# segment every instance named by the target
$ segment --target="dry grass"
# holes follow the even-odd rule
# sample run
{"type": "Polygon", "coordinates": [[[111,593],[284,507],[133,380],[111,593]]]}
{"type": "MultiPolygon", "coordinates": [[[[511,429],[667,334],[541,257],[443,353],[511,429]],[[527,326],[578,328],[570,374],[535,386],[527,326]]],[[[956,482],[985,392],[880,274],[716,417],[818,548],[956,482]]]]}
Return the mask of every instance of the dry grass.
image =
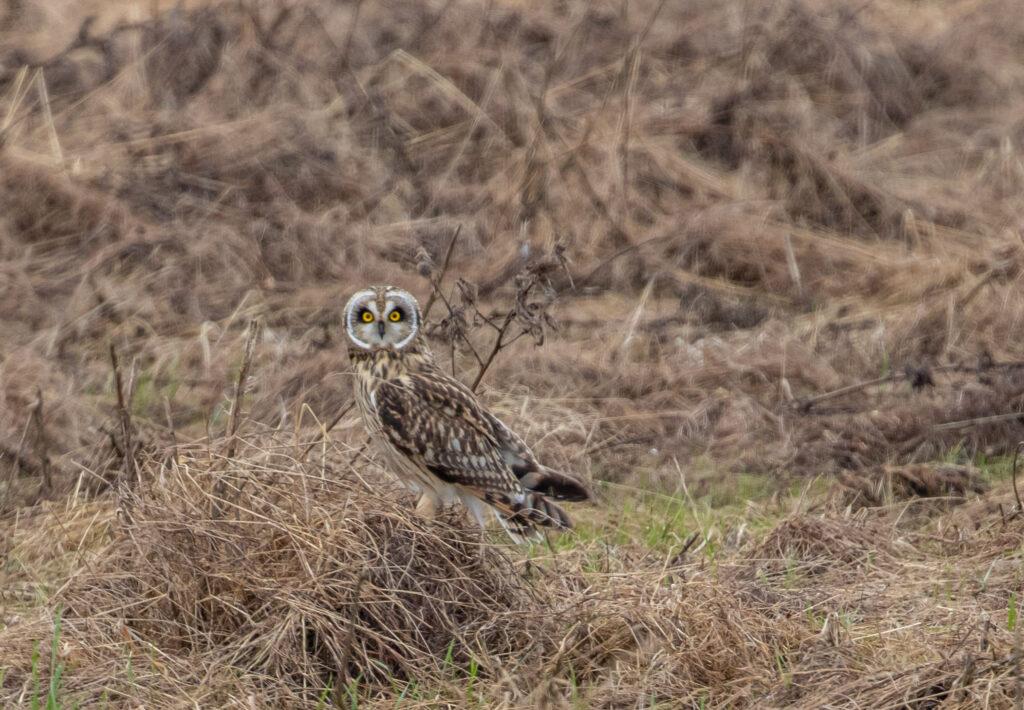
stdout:
{"type": "Polygon", "coordinates": [[[1004,459],[1022,436],[1024,162],[1024,21],[1011,0],[760,3],[412,2],[89,3],[0,1],[0,705],[28,707],[55,683],[60,705],[229,706],[534,707],[1008,707],[1021,698],[1017,623],[1022,525],[1004,459]],[[420,521],[361,449],[362,425],[346,410],[350,389],[337,310],[351,290],[371,282],[395,282],[425,297],[444,275],[429,331],[440,360],[471,383],[494,341],[477,314],[506,315],[523,272],[534,275],[544,344],[526,336],[500,352],[481,383],[482,397],[550,463],[595,481],[606,497],[595,509],[574,508],[580,532],[527,551],[497,547],[454,513],[434,524],[420,521]],[[251,320],[261,323],[248,376],[235,388],[251,320]],[[120,411],[110,348],[120,360],[120,411]],[[456,229],[460,235],[447,270],[445,252],[456,229]]]}

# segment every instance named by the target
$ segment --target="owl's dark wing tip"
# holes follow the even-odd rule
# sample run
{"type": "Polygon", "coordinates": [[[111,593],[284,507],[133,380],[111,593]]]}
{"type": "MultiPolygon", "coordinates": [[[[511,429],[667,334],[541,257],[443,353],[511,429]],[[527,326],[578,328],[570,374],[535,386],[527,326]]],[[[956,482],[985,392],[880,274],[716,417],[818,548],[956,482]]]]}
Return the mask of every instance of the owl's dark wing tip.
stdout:
{"type": "Polygon", "coordinates": [[[590,491],[584,484],[573,477],[541,465],[538,469],[528,472],[520,478],[521,485],[525,488],[556,500],[574,502],[586,501],[593,497],[590,491]]]}

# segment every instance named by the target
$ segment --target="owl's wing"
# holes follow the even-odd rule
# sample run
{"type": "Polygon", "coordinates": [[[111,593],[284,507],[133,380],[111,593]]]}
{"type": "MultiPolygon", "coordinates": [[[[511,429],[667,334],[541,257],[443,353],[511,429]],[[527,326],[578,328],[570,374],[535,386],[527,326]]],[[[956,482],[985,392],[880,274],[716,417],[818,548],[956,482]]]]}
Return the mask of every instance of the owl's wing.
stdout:
{"type": "Polygon", "coordinates": [[[483,410],[483,415],[488,421],[492,432],[499,445],[499,449],[504,459],[523,487],[543,494],[559,500],[572,501],[583,501],[589,499],[591,495],[584,485],[572,477],[540,464],[523,440],[496,417],[483,410]]]}
{"type": "Polygon", "coordinates": [[[434,367],[381,383],[374,394],[375,409],[384,433],[395,447],[416,464],[447,483],[460,484],[494,507],[503,523],[527,529],[536,524],[570,530],[572,521],[563,509],[549,499],[584,500],[590,496],[585,487],[574,479],[540,465],[521,439],[481,406],[474,393],[461,383],[434,367]]]}
{"type": "Polygon", "coordinates": [[[414,462],[447,483],[455,483],[479,489],[481,493],[494,492],[515,495],[523,492],[523,487],[502,454],[502,446],[494,434],[491,423],[471,392],[460,383],[437,372],[415,374],[381,383],[374,394],[376,412],[381,421],[383,431],[395,447],[414,462]]]}

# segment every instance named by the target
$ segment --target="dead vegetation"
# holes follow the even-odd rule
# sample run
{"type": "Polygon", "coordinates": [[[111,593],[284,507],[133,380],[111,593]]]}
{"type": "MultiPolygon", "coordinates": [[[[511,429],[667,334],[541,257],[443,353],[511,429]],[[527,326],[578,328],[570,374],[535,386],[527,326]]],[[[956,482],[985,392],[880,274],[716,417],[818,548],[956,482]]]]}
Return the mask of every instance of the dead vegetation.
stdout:
{"type": "MultiPolygon", "coordinates": [[[[800,511],[810,499],[797,499],[762,542],[738,544],[737,519],[687,551],[668,554],[588,537],[525,557],[489,538],[456,513],[428,523],[411,515],[409,498],[336,450],[301,463],[289,437],[262,430],[240,440],[238,458],[224,458],[227,440],[179,448],[178,454],[139,458],[142,484],[110,506],[107,497],[36,507],[6,527],[8,556],[20,564],[7,570],[3,698],[8,705],[28,704],[57,672],[62,699],[125,706],[235,705],[319,707],[323,702],[376,707],[551,707],[572,706],[817,707],[835,705],[928,707],[951,698],[964,707],[1009,707],[1020,674],[1015,604],[1019,588],[1021,518],[977,509],[962,513],[973,523],[965,528],[955,514],[931,515],[923,528],[897,510],[847,515],[832,507],[823,515],[800,511]],[[34,583],[42,574],[68,580],[42,600],[34,583]]],[[[750,503],[745,517],[751,522],[771,514],[770,504],[750,503]]]]}
{"type": "Polygon", "coordinates": [[[62,704],[254,706],[647,707],[1006,707],[1020,700],[1020,510],[1001,474],[1024,429],[1022,188],[1024,21],[1011,0],[740,3],[328,2],[44,3],[3,2],[0,15],[0,705],[31,706],[57,677],[62,704]],[[545,462],[610,485],[604,507],[582,515],[581,533],[529,553],[495,548],[455,514],[430,525],[407,515],[408,503],[361,451],[336,311],[354,288],[373,282],[393,282],[434,300],[430,331],[436,354],[532,443],[545,462]]]}

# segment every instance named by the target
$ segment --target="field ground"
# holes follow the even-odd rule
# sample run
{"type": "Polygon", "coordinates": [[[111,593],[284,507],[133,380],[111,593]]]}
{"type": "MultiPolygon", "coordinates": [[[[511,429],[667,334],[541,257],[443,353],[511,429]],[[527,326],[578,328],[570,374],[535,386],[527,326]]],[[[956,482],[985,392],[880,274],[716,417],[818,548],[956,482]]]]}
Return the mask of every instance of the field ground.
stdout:
{"type": "Polygon", "coordinates": [[[1024,521],[1011,459],[1023,435],[1024,21],[1015,0],[598,2],[513,0],[430,2],[0,2],[0,704],[4,707],[338,707],[425,708],[1019,707],[1024,697],[1020,621],[1024,521]],[[594,484],[596,503],[571,506],[578,530],[520,549],[472,527],[457,510],[425,522],[363,447],[337,315],[349,293],[370,283],[396,283],[433,302],[428,333],[434,351],[549,463],[594,484]],[[514,311],[508,346],[495,349],[490,320],[514,311]]]}

